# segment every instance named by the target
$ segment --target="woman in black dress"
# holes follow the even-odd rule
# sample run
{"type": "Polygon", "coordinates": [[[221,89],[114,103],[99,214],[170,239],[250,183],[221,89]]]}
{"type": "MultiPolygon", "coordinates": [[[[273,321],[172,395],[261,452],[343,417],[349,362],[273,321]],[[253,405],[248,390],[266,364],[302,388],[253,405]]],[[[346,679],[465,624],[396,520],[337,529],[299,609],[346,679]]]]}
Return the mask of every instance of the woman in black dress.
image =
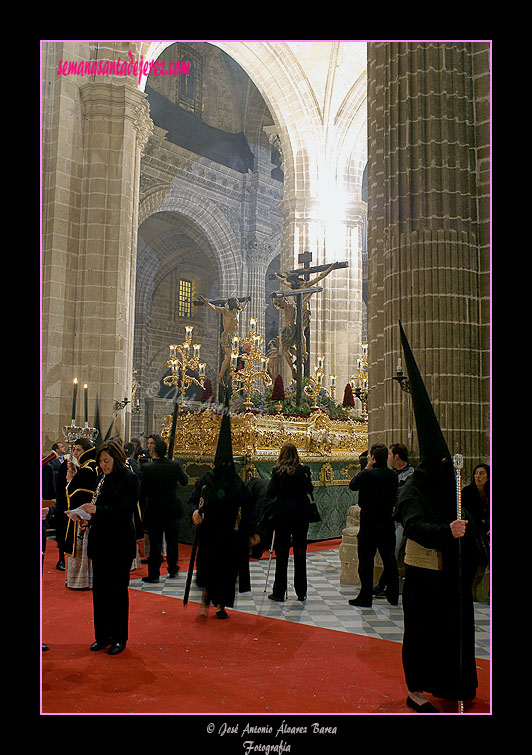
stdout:
{"type": "Polygon", "coordinates": [[[129,597],[128,593],[131,564],[136,555],[136,540],[134,519],[139,493],[137,476],[127,467],[125,454],[121,446],[113,440],[102,444],[97,450],[96,461],[103,474],[99,483],[92,503],[82,505],[86,512],[90,514],[88,541],[88,554],[92,561],[93,573],[93,602],[95,641],[89,649],[96,651],[110,646],[109,655],[117,655],[125,649],[128,638],[129,597]]]}
{"type": "Polygon", "coordinates": [[[294,585],[298,601],[305,601],[307,592],[306,554],[309,519],[309,496],[313,490],[311,479],[311,469],[301,463],[297,449],[293,443],[287,442],[282,446],[277,463],[273,469],[267,495],[276,499],[273,518],[274,542],[276,557],[276,566],[273,592],[267,597],[278,602],[284,602],[287,589],[287,571],[291,538],[292,538],[294,558],[294,585]]]}

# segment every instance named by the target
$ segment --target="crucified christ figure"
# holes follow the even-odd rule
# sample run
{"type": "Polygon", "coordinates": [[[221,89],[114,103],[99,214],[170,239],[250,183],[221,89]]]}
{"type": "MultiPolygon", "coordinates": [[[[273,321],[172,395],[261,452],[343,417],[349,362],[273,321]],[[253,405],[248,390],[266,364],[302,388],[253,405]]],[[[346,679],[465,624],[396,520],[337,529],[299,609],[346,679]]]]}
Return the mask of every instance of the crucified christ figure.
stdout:
{"type": "MultiPolygon", "coordinates": [[[[281,342],[283,353],[291,368],[293,377],[297,374],[296,356],[297,346],[297,337],[295,321],[296,317],[296,307],[283,296],[272,294],[272,301],[276,308],[284,310],[286,323],[281,333],[281,342]]],[[[311,279],[307,280],[303,277],[303,271],[289,274],[275,273],[274,277],[281,283],[292,290],[300,290],[309,289],[332,272],[339,265],[335,262],[311,279]]],[[[306,334],[309,328],[311,315],[308,303],[312,294],[302,295],[302,322],[303,334],[302,338],[303,364],[306,362],[308,355],[306,341],[306,334]]]]}
{"type": "Polygon", "coordinates": [[[244,310],[250,298],[249,296],[242,300],[235,298],[229,298],[224,306],[215,305],[210,302],[204,296],[198,296],[199,300],[205,305],[221,315],[223,331],[220,340],[220,344],[225,356],[219,371],[218,379],[225,387],[228,376],[231,361],[232,345],[232,339],[238,334],[239,318],[240,313],[244,310]]]}

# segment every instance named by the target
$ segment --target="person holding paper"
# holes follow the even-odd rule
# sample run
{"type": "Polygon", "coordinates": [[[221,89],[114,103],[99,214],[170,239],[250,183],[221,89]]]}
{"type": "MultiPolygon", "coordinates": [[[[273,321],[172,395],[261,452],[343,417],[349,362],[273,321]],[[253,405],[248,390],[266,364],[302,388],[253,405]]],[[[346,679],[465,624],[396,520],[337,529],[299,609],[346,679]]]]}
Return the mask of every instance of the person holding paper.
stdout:
{"type": "Polygon", "coordinates": [[[83,504],[81,508],[92,517],[88,523],[83,522],[80,526],[89,529],[88,540],[88,555],[92,562],[93,576],[93,606],[95,641],[89,649],[95,651],[109,647],[108,655],[117,655],[125,649],[128,637],[129,601],[128,590],[131,564],[136,555],[136,539],[134,518],[139,492],[138,477],[127,467],[125,453],[121,445],[114,441],[108,441],[99,446],[96,455],[96,461],[104,475],[92,502],[83,504]]]}
{"type": "MultiPolygon", "coordinates": [[[[92,499],[98,482],[97,466],[95,461],[96,449],[88,439],[81,437],[74,442],[73,452],[75,463],[71,460],[67,461],[66,484],[65,490],[67,507],[67,514],[85,503],[89,503],[92,499]]],[[[92,567],[87,552],[87,544],[84,531],[80,527],[76,517],[68,517],[65,535],[65,542],[64,549],[67,556],[67,564],[66,587],[73,589],[92,589],[92,567]]]]}

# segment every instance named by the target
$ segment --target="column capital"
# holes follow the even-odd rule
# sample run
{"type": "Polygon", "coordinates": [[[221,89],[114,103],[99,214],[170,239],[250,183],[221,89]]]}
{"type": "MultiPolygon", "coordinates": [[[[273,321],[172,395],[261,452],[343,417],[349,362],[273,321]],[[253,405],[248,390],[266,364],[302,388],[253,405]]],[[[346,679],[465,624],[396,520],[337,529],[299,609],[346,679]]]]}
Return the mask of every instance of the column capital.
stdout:
{"type": "Polygon", "coordinates": [[[154,125],[150,117],[150,110],[147,95],[136,88],[125,82],[120,84],[99,80],[87,83],[80,88],[80,92],[82,108],[82,119],[87,120],[115,120],[121,122],[125,119],[131,122],[137,133],[139,146],[143,150],[153,130],[154,125]]]}

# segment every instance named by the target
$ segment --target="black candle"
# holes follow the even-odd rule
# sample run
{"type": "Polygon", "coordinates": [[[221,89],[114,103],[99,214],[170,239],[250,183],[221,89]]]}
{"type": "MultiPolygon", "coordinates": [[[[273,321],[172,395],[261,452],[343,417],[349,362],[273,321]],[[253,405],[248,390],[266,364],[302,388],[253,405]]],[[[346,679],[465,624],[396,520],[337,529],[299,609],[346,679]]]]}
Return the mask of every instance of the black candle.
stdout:
{"type": "Polygon", "coordinates": [[[73,382],[73,390],[72,411],[72,418],[73,424],[75,421],[76,410],[77,396],[77,378],[75,378],[73,382]]]}
{"type": "Polygon", "coordinates": [[[88,388],[87,384],[84,384],[84,420],[87,425],[88,422],[88,388]]]}

